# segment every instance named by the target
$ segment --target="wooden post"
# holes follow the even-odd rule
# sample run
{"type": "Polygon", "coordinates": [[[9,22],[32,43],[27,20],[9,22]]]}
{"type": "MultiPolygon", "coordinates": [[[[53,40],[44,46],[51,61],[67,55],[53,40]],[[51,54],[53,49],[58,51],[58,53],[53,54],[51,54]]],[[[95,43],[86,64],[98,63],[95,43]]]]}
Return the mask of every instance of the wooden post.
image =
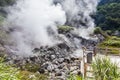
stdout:
{"type": "Polygon", "coordinates": [[[107,46],[105,50],[105,54],[107,57],[108,48],[107,50],[107,46]]]}
{"type": "Polygon", "coordinates": [[[84,66],[84,77],[86,77],[87,69],[87,63],[85,63],[84,66]]]}
{"type": "Polygon", "coordinates": [[[118,47],[119,55],[120,57],[120,49],[118,47]]]}
{"type": "Polygon", "coordinates": [[[82,47],[83,51],[83,78],[87,77],[85,75],[86,72],[85,71],[85,54],[86,48],[84,47],[82,47]]]}

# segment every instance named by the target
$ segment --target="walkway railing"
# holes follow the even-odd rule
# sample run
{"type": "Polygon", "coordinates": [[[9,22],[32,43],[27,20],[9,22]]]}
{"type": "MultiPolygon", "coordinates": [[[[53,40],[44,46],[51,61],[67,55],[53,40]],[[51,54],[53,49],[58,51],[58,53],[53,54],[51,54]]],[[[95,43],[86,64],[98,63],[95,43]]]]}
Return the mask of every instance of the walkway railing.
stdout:
{"type": "MultiPolygon", "coordinates": [[[[94,56],[93,54],[93,58],[96,54],[102,54],[106,56],[109,55],[116,56],[120,56],[120,48],[111,48],[105,47],[107,48],[98,47],[100,48],[97,47],[96,49],[95,47],[93,51],[90,51],[93,52],[94,56]]],[[[88,62],[83,61],[84,67],[84,77],[88,79],[93,79],[94,80],[94,76],[92,74],[93,71],[91,67],[91,63],[86,63],[88,62]]],[[[89,50],[86,49],[84,52],[85,53],[90,52],[89,50]]],[[[87,55],[86,57],[83,57],[83,59],[87,59],[87,55]]]]}
{"type": "Polygon", "coordinates": [[[96,53],[98,53],[102,54],[107,55],[120,56],[120,48],[111,48],[105,47],[107,48],[98,47],[97,49],[96,47],[96,51],[95,49],[96,53]]]}

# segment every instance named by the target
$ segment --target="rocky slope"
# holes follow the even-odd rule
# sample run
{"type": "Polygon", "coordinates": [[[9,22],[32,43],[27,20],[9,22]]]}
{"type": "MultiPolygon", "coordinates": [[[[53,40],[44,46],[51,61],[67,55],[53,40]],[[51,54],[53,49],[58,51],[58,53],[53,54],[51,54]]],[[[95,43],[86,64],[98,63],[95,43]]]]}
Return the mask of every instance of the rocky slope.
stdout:
{"type": "Polygon", "coordinates": [[[67,77],[72,73],[78,74],[81,75],[81,70],[80,72],[81,66],[82,50],[81,52],[82,47],[86,46],[86,48],[91,49],[93,49],[97,42],[98,41],[92,40],[88,40],[79,36],[72,31],[74,30],[71,30],[66,32],[65,31],[59,32],[59,36],[56,37],[60,40],[61,40],[61,42],[53,46],[40,46],[40,48],[34,48],[33,51],[34,55],[33,55],[29,57],[23,57],[16,55],[15,54],[15,53],[9,51],[6,44],[0,47],[1,52],[2,50],[6,51],[7,55],[6,59],[4,60],[9,64],[16,64],[16,66],[24,70],[27,70],[36,72],[36,71],[42,74],[48,74],[48,72],[50,76],[50,80],[56,80],[56,78],[62,80],[66,80],[67,77]]]}

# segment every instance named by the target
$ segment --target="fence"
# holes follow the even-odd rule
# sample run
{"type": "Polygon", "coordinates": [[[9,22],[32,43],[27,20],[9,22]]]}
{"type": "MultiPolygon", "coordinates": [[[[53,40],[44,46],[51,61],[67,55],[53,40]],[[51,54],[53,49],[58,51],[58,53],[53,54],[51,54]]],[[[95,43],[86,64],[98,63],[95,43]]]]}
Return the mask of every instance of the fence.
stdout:
{"type": "Polygon", "coordinates": [[[96,48],[95,52],[96,51],[95,53],[98,53],[103,54],[107,56],[107,55],[120,56],[120,48],[111,48],[105,47],[107,48],[98,47],[100,48],[96,48]]]}

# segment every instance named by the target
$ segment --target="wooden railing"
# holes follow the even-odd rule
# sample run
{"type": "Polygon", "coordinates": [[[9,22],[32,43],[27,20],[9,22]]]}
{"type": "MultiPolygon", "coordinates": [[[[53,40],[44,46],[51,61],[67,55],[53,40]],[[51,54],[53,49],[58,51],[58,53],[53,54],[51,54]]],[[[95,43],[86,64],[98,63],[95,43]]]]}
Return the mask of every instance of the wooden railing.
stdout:
{"type": "MultiPolygon", "coordinates": [[[[102,54],[106,56],[108,55],[119,56],[120,56],[120,48],[110,48],[106,47],[106,48],[99,47],[98,49],[98,47],[96,48],[92,51],[95,57],[95,54],[102,54]]],[[[89,67],[91,67],[91,64],[85,63],[84,61],[84,77],[91,79],[89,78],[93,79],[92,78],[94,79],[94,76],[91,77],[86,74],[89,73],[87,72],[92,73],[92,70],[90,70],[90,71],[86,69],[89,67]]],[[[88,52],[87,48],[85,52],[88,52]]],[[[120,68],[119,67],[119,69],[120,69],[120,68]]]]}
{"type": "Polygon", "coordinates": [[[120,48],[111,48],[105,47],[107,48],[98,47],[97,49],[96,47],[95,53],[99,53],[102,54],[107,55],[120,56],[120,48]]]}

